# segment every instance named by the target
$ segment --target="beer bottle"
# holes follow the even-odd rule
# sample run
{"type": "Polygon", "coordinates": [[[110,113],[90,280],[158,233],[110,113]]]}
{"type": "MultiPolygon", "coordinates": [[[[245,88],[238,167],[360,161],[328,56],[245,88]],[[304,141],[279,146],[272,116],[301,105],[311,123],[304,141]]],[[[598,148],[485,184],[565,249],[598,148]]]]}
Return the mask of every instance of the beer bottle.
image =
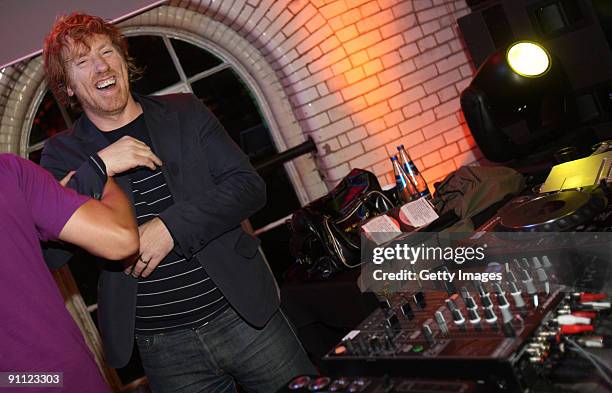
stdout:
{"type": "Polygon", "coordinates": [[[396,188],[395,188],[398,200],[404,203],[411,201],[415,195],[418,193],[412,184],[407,175],[399,163],[397,155],[392,155],[391,160],[396,180],[396,188]]]}
{"type": "Polygon", "coordinates": [[[414,187],[417,191],[419,197],[425,197],[429,199],[431,198],[430,192],[428,188],[427,184],[425,180],[412,160],[406,151],[403,144],[397,147],[398,153],[401,161],[401,165],[405,172],[408,176],[414,187]]]}

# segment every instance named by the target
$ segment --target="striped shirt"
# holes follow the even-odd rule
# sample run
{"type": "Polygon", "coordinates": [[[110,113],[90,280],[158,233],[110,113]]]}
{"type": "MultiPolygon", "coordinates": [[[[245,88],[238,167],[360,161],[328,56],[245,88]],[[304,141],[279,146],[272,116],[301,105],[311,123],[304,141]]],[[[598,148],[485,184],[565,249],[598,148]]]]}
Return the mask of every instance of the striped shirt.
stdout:
{"type": "MultiPolygon", "coordinates": [[[[139,334],[152,334],[202,326],[210,322],[230,306],[224,296],[208,275],[206,271],[196,258],[185,259],[172,250],[161,262],[148,278],[139,278],[136,311],[135,331],[139,334]]],[[[143,166],[128,172],[131,182],[135,210],[139,226],[156,217],[174,203],[163,172],[158,168],[153,171],[143,166]]],[[[143,116],[142,115],[122,128],[104,134],[111,143],[126,135],[137,138],[153,149],[143,116]]]]}

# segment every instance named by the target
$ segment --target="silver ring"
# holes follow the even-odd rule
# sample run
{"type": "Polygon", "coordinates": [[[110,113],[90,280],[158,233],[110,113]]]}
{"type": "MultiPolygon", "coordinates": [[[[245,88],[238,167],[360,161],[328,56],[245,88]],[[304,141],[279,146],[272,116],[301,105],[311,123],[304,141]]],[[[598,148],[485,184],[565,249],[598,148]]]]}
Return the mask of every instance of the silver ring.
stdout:
{"type": "Polygon", "coordinates": [[[148,261],[143,260],[141,256],[139,256],[138,259],[139,260],[145,263],[145,265],[148,265],[149,263],[152,259],[151,257],[148,261]]]}

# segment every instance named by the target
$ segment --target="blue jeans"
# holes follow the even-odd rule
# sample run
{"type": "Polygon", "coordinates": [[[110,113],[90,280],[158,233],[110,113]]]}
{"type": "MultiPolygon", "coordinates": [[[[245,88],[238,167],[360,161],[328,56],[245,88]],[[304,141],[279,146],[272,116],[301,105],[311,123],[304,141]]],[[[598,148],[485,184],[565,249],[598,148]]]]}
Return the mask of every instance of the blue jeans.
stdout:
{"type": "Polygon", "coordinates": [[[153,393],[168,393],[172,392],[191,393],[236,393],[236,383],[249,392],[273,393],[295,376],[302,374],[317,374],[287,320],[279,309],[263,329],[253,328],[241,319],[229,306],[224,312],[209,324],[203,327],[153,335],[137,335],[136,338],[144,369],[153,393]]]}

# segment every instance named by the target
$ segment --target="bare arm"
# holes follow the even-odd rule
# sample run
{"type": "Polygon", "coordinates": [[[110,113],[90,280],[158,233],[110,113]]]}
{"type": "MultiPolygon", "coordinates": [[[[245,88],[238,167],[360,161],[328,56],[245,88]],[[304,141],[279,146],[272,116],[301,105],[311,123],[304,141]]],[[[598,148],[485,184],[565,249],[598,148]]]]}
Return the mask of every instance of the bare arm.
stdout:
{"type": "Polygon", "coordinates": [[[101,200],[90,200],[78,208],[62,229],[59,236],[61,240],[75,244],[85,249],[94,255],[113,260],[120,260],[132,256],[139,251],[139,234],[133,210],[127,197],[110,176],[106,183],[101,200]]]}

